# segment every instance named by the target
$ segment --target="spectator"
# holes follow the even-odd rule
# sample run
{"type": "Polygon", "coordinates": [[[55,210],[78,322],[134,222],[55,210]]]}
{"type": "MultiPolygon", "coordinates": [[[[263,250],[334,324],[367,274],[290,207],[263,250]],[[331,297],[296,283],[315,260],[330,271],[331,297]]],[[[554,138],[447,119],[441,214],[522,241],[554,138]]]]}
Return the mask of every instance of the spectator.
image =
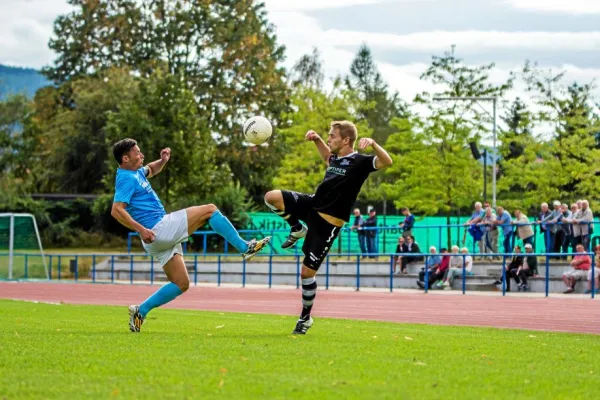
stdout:
{"type": "MultiPolygon", "coordinates": [[[[567,290],[563,293],[569,294],[574,292],[577,281],[586,279],[588,274],[587,271],[589,271],[591,267],[591,259],[589,255],[585,254],[576,254],[571,262],[571,266],[574,267],[569,271],[565,272],[562,276],[563,281],[567,287],[567,290]]],[[[584,245],[580,243],[576,247],[576,253],[585,253],[584,245]]]]}
{"type": "Polygon", "coordinates": [[[401,266],[402,262],[402,253],[405,253],[405,240],[403,236],[399,236],[395,253],[396,253],[393,273],[396,274],[398,268],[397,268],[400,263],[401,266]]]}
{"type": "Polygon", "coordinates": [[[580,238],[580,234],[577,236],[575,236],[575,232],[578,231],[579,226],[576,227],[573,223],[573,220],[579,211],[579,209],[576,203],[571,204],[571,217],[563,220],[569,224],[569,227],[571,239],[570,244],[572,250],[572,254],[576,252],[576,247],[580,238]]]}
{"type": "MultiPolygon", "coordinates": [[[[485,244],[485,253],[489,253],[498,254],[498,228],[496,222],[496,216],[492,212],[492,208],[486,208],[485,211],[485,215],[482,220],[479,224],[484,227],[485,233],[483,240],[485,244]]],[[[487,258],[491,260],[497,256],[492,257],[487,258]]]]}
{"type": "MultiPolygon", "coordinates": [[[[522,267],[524,260],[521,250],[521,246],[515,246],[513,256],[511,262],[505,267],[506,273],[505,271],[506,283],[506,290],[510,292],[510,282],[511,278],[514,278],[516,283],[520,285],[520,279],[517,275],[517,272],[521,266],[522,267]]],[[[502,280],[496,280],[495,285],[502,284],[502,280]]]]}
{"type": "Polygon", "coordinates": [[[497,214],[498,216],[496,222],[502,232],[503,236],[503,252],[506,254],[510,253],[512,237],[513,233],[512,221],[510,213],[501,206],[497,206],[497,214]]]}
{"type": "Polygon", "coordinates": [[[439,267],[441,263],[442,259],[438,254],[437,256],[437,250],[435,246],[431,246],[429,249],[430,256],[426,257],[425,261],[425,265],[419,273],[419,278],[417,284],[419,287],[424,288],[424,277],[427,270],[429,275],[439,267]]]}
{"type": "MultiPolygon", "coordinates": [[[[594,286],[595,293],[600,293],[600,271],[599,267],[600,259],[600,245],[597,245],[594,250],[595,254],[595,260],[594,271],[595,279],[594,286]]],[[[588,290],[584,293],[589,294],[592,292],[592,270],[590,269],[587,276],[588,282],[588,290]]]]}
{"type": "Polygon", "coordinates": [[[364,222],[363,227],[370,228],[365,231],[365,234],[367,242],[367,249],[369,254],[369,258],[376,259],[377,247],[376,248],[377,240],[377,220],[376,211],[373,207],[369,212],[369,218],[364,222]]]}
{"type": "MultiPolygon", "coordinates": [[[[422,253],[418,245],[414,240],[414,236],[410,236],[405,239],[404,252],[410,254],[410,253],[417,254],[422,253]]],[[[407,274],[407,268],[408,264],[413,262],[420,261],[421,257],[419,256],[409,256],[403,255],[401,261],[402,270],[402,274],[407,274]]]]}
{"type": "Polygon", "coordinates": [[[572,213],[569,209],[569,205],[565,203],[561,205],[561,212],[562,216],[560,219],[561,224],[560,228],[562,231],[561,253],[563,254],[562,259],[567,260],[567,256],[566,256],[569,252],[569,248],[572,243],[573,234],[572,231],[572,224],[569,222],[572,218],[572,213]]]}
{"type": "Polygon", "coordinates": [[[410,210],[406,207],[405,207],[400,210],[405,217],[405,218],[403,222],[399,224],[401,229],[403,230],[402,235],[405,239],[409,236],[412,236],[412,230],[414,226],[415,220],[415,219],[414,215],[410,213],[410,210]]]}
{"type": "MultiPolygon", "coordinates": [[[[468,250],[465,246],[461,250],[462,255],[452,256],[450,264],[450,268],[447,270],[443,280],[438,283],[438,287],[443,287],[447,290],[451,290],[452,283],[455,277],[462,277],[463,273],[463,265],[466,275],[473,275],[472,271],[473,261],[472,257],[468,254],[468,250]]],[[[457,246],[453,246],[453,254],[455,247],[458,249],[457,246]]]]}
{"type": "Polygon", "coordinates": [[[578,227],[577,231],[580,237],[580,242],[583,246],[585,251],[589,251],[590,238],[593,231],[593,214],[589,206],[589,202],[586,200],[581,200],[581,208],[573,220],[574,228],[577,226],[578,227]]]}
{"type": "MultiPolygon", "coordinates": [[[[435,284],[438,280],[442,280],[445,274],[449,267],[450,261],[450,256],[447,249],[443,248],[441,251],[442,255],[441,261],[437,267],[431,269],[428,275],[428,279],[427,288],[433,288],[435,284]]],[[[425,274],[423,270],[423,277],[417,283],[420,288],[425,288],[424,277],[425,274]]]]}
{"type": "Polygon", "coordinates": [[[562,232],[559,222],[561,222],[562,218],[561,202],[556,199],[553,203],[554,209],[548,222],[548,229],[550,236],[550,252],[556,253],[560,253],[563,239],[562,232]]]}
{"type": "Polygon", "coordinates": [[[362,228],[363,228],[364,220],[360,212],[360,208],[356,208],[352,211],[355,218],[351,230],[357,231],[357,233],[360,249],[361,249],[362,259],[366,259],[367,247],[367,243],[366,239],[365,232],[362,228]]]}
{"type": "Polygon", "coordinates": [[[517,226],[517,236],[522,240],[524,244],[531,244],[533,247],[534,233],[531,224],[527,216],[518,209],[517,208],[514,212],[516,219],[511,222],[517,226]]]}
{"type": "Polygon", "coordinates": [[[471,217],[464,225],[466,226],[470,226],[469,232],[473,237],[475,243],[478,243],[479,247],[479,252],[484,254],[485,250],[482,232],[484,231],[477,227],[477,224],[480,223],[485,215],[485,213],[482,208],[482,204],[479,202],[474,203],[474,211],[471,217]]]}
{"type": "Polygon", "coordinates": [[[538,275],[537,262],[537,258],[535,255],[531,255],[533,252],[533,246],[530,244],[525,244],[525,251],[528,255],[524,258],[522,266],[517,271],[516,275],[521,281],[521,283],[518,283],[518,291],[522,291],[527,292],[531,290],[528,284],[527,278],[532,276],[537,277],[538,275]]]}
{"type": "Polygon", "coordinates": [[[541,203],[541,212],[537,221],[540,226],[540,231],[544,237],[545,249],[545,253],[551,251],[551,239],[550,232],[547,224],[552,218],[553,213],[548,209],[548,203],[541,203]]]}

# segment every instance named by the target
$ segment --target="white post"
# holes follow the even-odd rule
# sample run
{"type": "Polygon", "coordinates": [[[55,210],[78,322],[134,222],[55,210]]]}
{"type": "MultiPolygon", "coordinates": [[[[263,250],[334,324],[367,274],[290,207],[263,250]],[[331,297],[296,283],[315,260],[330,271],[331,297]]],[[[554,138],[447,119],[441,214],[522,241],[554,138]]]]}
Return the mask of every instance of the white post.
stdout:
{"type": "Polygon", "coordinates": [[[13,259],[14,237],[14,214],[10,214],[10,218],[9,239],[9,252],[8,279],[12,279],[13,273],[13,259]]]}
{"type": "Polygon", "coordinates": [[[492,154],[493,160],[493,208],[496,208],[496,180],[497,176],[496,157],[496,151],[497,153],[496,144],[496,128],[497,124],[496,119],[496,110],[497,98],[493,97],[493,102],[493,156],[492,154]]]}
{"type": "Polygon", "coordinates": [[[50,279],[49,274],[48,268],[46,262],[44,253],[41,240],[38,229],[36,220],[34,216],[30,215],[31,218],[33,223],[41,254],[41,256],[45,271],[46,275],[46,279],[50,279]]]}

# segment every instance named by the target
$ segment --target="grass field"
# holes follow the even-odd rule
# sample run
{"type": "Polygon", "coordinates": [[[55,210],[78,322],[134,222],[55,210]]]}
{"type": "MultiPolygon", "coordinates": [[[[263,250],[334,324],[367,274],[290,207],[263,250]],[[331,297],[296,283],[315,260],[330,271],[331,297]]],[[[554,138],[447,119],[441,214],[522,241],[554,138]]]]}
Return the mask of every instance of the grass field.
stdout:
{"type": "Polygon", "coordinates": [[[128,332],[126,307],[53,305],[0,300],[0,399],[49,398],[203,398],[229,398],[242,399],[265,398],[350,398],[354,399],[493,398],[591,398],[600,393],[600,342],[597,336],[474,328],[442,327],[328,319],[318,319],[308,335],[300,337],[290,335],[296,318],[291,317],[158,309],[151,314],[140,335],[128,332]]]}

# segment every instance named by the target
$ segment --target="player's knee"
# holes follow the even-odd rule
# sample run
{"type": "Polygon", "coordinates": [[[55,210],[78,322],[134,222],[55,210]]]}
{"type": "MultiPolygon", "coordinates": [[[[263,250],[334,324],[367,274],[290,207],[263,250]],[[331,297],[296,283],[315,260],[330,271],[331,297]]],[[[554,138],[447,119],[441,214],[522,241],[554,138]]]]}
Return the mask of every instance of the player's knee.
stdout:
{"type": "Polygon", "coordinates": [[[264,197],[264,200],[266,204],[274,205],[277,203],[280,196],[279,193],[279,191],[274,190],[266,193],[264,197]]]}
{"type": "Polygon", "coordinates": [[[186,292],[189,288],[189,284],[190,284],[189,278],[186,277],[181,279],[176,283],[179,288],[182,292],[186,292]]]}

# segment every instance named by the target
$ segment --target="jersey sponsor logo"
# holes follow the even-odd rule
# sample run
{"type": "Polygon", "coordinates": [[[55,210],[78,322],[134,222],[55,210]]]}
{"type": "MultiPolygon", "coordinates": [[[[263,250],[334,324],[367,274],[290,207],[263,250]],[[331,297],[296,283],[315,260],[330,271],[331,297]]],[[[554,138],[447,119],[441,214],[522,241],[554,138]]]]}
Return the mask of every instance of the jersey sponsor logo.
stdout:
{"type": "Polygon", "coordinates": [[[346,172],[346,169],[342,168],[334,167],[335,166],[331,166],[327,168],[327,172],[330,172],[338,175],[345,176],[346,172]]]}
{"type": "Polygon", "coordinates": [[[151,186],[150,186],[149,182],[145,181],[141,182],[140,181],[140,186],[148,193],[152,193],[153,191],[151,186]]]}
{"type": "Polygon", "coordinates": [[[350,161],[347,159],[343,159],[340,164],[341,166],[345,166],[350,165],[350,161]]]}

